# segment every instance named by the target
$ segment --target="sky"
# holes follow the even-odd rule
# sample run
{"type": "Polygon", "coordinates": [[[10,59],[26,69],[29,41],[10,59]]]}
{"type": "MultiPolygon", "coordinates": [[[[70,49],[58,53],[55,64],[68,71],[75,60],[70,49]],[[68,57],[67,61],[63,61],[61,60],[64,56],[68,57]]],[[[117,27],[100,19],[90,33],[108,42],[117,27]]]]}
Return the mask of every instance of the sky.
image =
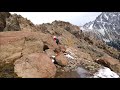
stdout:
{"type": "Polygon", "coordinates": [[[50,23],[56,20],[59,20],[69,22],[72,24],[80,26],[84,25],[84,24],[89,22],[95,20],[96,17],[102,13],[100,12],[9,12],[12,14],[17,13],[15,14],[21,15],[26,18],[30,20],[35,24],[50,23]]]}

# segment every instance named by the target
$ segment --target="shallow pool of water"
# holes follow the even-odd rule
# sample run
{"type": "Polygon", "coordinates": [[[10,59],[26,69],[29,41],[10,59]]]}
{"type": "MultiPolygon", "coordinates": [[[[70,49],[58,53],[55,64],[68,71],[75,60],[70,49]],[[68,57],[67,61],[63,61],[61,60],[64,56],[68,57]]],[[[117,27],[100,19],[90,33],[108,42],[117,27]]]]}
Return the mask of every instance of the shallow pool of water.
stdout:
{"type": "Polygon", "coordinates": [[[81,67],[78,67],[75,71],[63,72],[59,72],[57,73],[55,78],[89,78],[91,75],[88,71],[81,67]]]}
{"type": "Polygon", "coordinates": [[[107,67],[101,68],[95,73],[94,74],[90,74],[90,72],[85,69],[81,67],[78,67],[75,71],[65,72],[59,72],[57,73],[55,78],[120,78],[120,76],[116,73],[112,71],[108,68],[107,67]]]}

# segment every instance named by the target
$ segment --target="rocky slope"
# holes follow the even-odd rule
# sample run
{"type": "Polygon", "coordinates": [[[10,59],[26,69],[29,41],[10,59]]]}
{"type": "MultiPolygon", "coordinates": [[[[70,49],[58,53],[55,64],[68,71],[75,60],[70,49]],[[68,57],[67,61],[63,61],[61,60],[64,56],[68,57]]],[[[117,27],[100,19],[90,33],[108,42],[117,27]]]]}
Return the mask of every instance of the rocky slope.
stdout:
{"type": "Polygon", "coordinates": [[[87,23],[83,26],[83,29],[85,29],[89,32],[92,32],[97,35],[94,37],[96,37],[106,42],[107,42],[107,44],[116,48],[120,50],[120,12],[104,12],[100,14],[94,21],[87,23]]]}
{"type": "MultiPolygon", "coordinates": [[[[53,21],[52,23],[48,23],[39,25],[35,25],[33,24],[28,20],[19,15],[10,15],[10,16],[6,18],[6,22],[5,27],[1,29],[0,36],[0,71],[0,77],[12,77],[33,78],[54,78],[64,77],[65,73],[67,78],[69,78],[68,73],[69,75],[80,67],[81,67],[88,71],[89,72],[88,74],[92,75],[100,69],[101,67],[106,66],[108,67],[115,72],[119,74],[120,72],[120,64],[118,60],[119,59],[120,61],[120,52],[113,48],[106,45],[103,41],[95,39],[92,39],[77,26],[73,25],[68,22],[60,21],[53,21]],[[55,35],[59,38],[61,45],[57,45],[53,39],[54,34],[55,35]],[[4,71],[8,71],[9,72],[4,72],[4,71]]],[[[80,78],[80,76],[73,74],[73,75],[75,75],[70,77],[80,78]]],[[[77,71],[82,72],[80,70],[85,70],[81,69],[77,71]]]]}
{"type": "Polygon", "coordinates": [[[35,31],[36,30],[35,26],[31,21],[26,19],[27,18],[24,18],[20,15],[15,14],[11,15],[10,13],[6,12],[0,12],[0,22],[1,26],[0,24],[1,28],[0,26],[0,31],[21,31],[22,30],[27,31],[25,30],[29,31],[27,30],[31,31],[35,31]]]}

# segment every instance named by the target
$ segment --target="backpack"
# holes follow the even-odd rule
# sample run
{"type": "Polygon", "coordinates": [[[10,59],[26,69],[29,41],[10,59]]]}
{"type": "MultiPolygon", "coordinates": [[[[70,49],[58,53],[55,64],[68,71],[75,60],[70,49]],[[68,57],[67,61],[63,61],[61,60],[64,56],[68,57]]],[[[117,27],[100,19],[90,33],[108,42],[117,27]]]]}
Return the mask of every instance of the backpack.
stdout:
{"type": "Polygon", "coordinates": [[[56,39],[56,43],[59,44],[60,44],[58,39],[56,39]]]}

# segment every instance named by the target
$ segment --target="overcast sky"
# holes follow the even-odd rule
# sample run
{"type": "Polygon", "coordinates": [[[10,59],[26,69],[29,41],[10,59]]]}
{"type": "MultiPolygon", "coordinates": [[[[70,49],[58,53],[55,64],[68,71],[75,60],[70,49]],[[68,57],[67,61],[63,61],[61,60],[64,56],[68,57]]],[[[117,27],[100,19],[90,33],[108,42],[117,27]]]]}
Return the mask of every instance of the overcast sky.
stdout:
{"type": "Polygon", "coordinates": [[[96,17],[102,13],[100,12],[9,12],[12,14],[17,13],[15,14],[19,14],[26,18],[30,20],[35,24],[50,23],[54,21],[55,20],[60,20],[69,22],[75,25],[79,25],[77,26],[83,25],[88,22],[91,21],[95,20],[96,17]]]}

